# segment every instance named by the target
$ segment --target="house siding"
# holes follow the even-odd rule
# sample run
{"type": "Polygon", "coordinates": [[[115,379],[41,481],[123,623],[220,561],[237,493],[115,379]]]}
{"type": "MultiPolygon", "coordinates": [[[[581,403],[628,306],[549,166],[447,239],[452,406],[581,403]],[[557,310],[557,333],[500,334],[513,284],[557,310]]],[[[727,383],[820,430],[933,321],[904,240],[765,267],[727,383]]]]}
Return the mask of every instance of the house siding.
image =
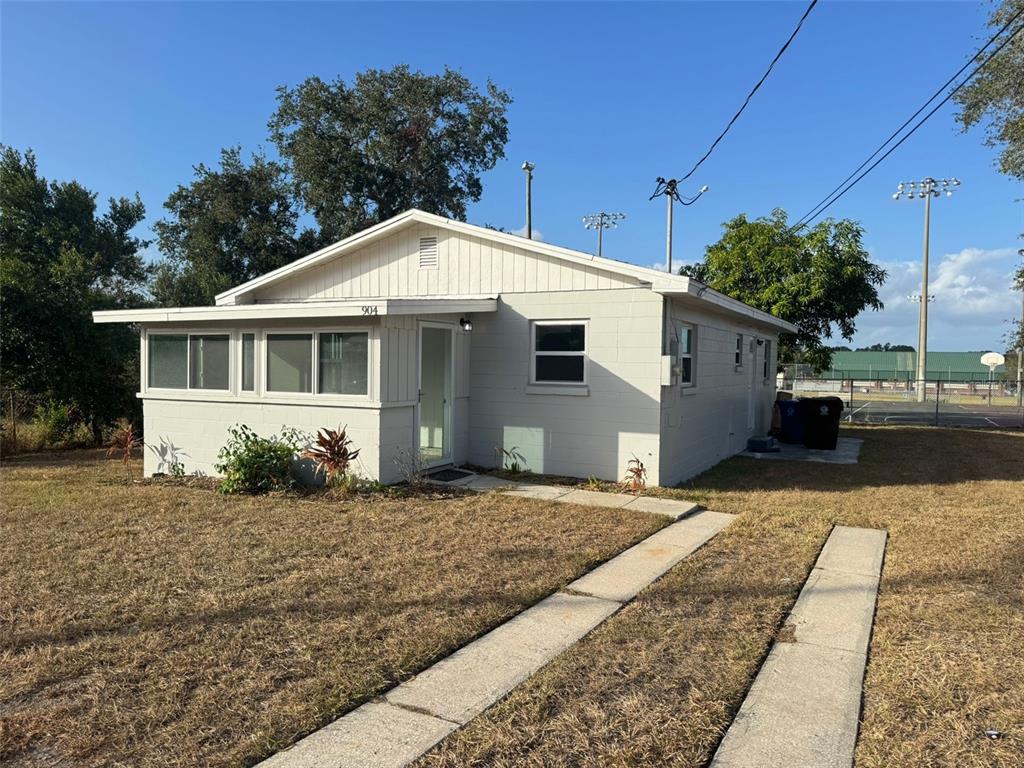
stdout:
{"type": "Polygon", "coordinates": [[[476,316],[471,341],[468,454],[470,462],[487,467],[501,464],[499,449],[516,449],[524,456],[526,467],[535,472],[617,480],[623,477],[628,461],[636,454],[648,467],[650,483],[658,483],[660,383],[661,297],[645,289],[504,294],[496,313],[476,316]],[[531,346],[530,321],[562,319],[587,320],[588,395],[540,394],[529,383],[531,346]]]}
{"type": "Polygon", "coordinates": [[[734,319],[674,300],[666,300],[666,313],[670,317],[695,326],[695,387],[662,386],[661,415],[660,478],[663,485],[675,485],[715,465],[721,460],[744,450],[749,437],[767,432],[770,425],[772,404],[775,398],[775,366],[778,336],[773,330],[734,319]],[[744,334],[743,367],[738,370],[735,364],[736,333],[744,334]],[[763,378],[763,365],[766,346],[756,344],[757,339],[771,342],[768,381],[763,378]],[[751,423],[751,403],[753,407],[753,419],[751,423]]]}
{"type": "Polygon", "coordinates": [[[599,290],[637,286],[638,280],[592,266],[572,263],[555,257],[433,226],[416,224],[347,254],[335,258],[254,292],[253,297],[257,302],[393,297],[466,295],[564,291],[599,290]],[[436,237],[438,245],[438,267],[419,267],[419,241],[421,237],[436,237]]]}

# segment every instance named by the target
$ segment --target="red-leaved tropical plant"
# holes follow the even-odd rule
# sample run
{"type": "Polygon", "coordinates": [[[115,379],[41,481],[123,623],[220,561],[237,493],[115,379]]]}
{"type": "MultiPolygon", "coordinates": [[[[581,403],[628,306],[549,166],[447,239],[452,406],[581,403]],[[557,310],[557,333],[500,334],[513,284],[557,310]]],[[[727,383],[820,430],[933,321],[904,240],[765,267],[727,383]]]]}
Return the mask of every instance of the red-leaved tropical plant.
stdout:
{"type": "Polygon", "coordinates": [[[647,471],[643,462],[635,455],[627,464],[626,476],[622,485],[631,491],[638,494],[646,487],[647,471]]]}
{"type": "Polygon", "coordinates": [[[347,426],[336,430],[324,428],[319,430],[313,444],[302,453],[302,458],[310,460],[314,463],[316,473],[324,476],[325,480],[328,485],[336,484],[348,474],[349,466],[359,455],[361,449],[352,449],[353,443],[346,433],[347,426]]]}
{"type": "Polygon", "coordinates": [[[135,451],[141,449],[143,442],[140,437],[135,434],[133,426],[130,422],[122,422],[113,433],[111,443],[107,451],[107,457],[119,457],[125,468],[128,483],[135,481],[131,464],[135,451]]]}

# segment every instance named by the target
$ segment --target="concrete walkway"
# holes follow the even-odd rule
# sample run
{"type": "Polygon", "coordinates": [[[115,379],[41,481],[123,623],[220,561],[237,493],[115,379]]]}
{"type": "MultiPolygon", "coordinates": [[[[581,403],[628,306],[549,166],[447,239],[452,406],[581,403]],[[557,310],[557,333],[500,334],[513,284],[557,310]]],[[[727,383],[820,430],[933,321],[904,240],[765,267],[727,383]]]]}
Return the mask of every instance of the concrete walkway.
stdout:
{"type": "Polygon", "coordinates": [[[583,505],[622,508],[667,516],[677,520],[696,511],[697,505],[690,502],[623,493],[611,493],[564,486],[514,481],[485,474],[472,474],[468,477],[446,482],[433,481],[437,484],[464,488],[479,492],[489,492],[494,491],[517,497],[583,505]]]}
{"type": "MultiPolygon", "coordinates": [[[[733,515],[703,511],[671,524],[473,642],[413,678],[310,735],[260,764],[264,768],[397,768],[415,760],[450,733],[464,725],[506,695],[620,609],[642,589],[718,533],[734,519],[733,515]]],[[[520,486],[511,493],[530,492],[520,486]]]]}
{"type": "Polygon", "coordinates": [[[886,531],[837,526],[829,537],[783,629],[711,763],[711,768],[851,768],[859,721],[862,685],[886,540],[886,531]]]}

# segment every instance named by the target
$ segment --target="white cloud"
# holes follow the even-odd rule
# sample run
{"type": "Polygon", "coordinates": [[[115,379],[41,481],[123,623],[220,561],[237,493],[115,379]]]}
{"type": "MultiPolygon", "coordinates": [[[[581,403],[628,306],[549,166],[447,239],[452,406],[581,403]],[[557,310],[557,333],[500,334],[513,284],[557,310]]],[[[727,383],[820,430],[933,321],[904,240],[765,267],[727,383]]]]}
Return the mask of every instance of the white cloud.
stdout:
{"type": "MultiPolygon", "coordinates": [[[[1010,318],[1019,317],[1021,296],[1010,288],[1017,257],[1015,248],[990,249],[968,248],[958,252],[931,259],[928,291],[936,298],[929,306],[929,348],[938,350],[1001,349],[1010,318]]],[[[880,294],[886,308],[881,312],[865,312],[858,316],[855,343],[859,346],[879,342],[916,344],[919,305],[907,297],[921,292],[921,268],[919,260],[894,262],[880,262],[889,274],[880,294]]]]}

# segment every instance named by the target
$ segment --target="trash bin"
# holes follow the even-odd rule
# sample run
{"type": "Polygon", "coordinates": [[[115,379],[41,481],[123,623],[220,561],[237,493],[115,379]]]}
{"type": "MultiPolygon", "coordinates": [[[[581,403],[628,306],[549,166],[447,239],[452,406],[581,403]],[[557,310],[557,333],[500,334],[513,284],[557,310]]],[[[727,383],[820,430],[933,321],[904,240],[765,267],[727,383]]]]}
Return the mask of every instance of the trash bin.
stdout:
{"type": "Polygon", "coordinates": [[[801,399],[800,404],[804,422],[804,444],[807,448],[833,450],[837,447],[839,424],[841,414],[843,410],[843,402],[840,397],[828,396],[830,397],[811,398],[801,399]]]}
{"type": "Polygon", "coordinates": [[[780,400],[775,403],[779,409],[780,419],[780,431],[779,438],[781,442],[792,444],[803,444],[805,431],[804,417],[799,400],[780,400]]]}

